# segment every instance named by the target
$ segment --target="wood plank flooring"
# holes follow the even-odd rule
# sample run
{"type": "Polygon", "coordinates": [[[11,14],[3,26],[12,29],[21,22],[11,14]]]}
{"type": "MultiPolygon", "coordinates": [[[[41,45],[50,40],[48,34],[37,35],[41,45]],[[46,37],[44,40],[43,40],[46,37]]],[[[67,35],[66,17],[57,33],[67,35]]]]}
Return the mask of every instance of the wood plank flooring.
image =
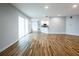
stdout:
{"type": "Polygon", "coordinates": [[[28,35],[21,39],[17,42],[5,50],[0,53],[0,56],[79,56],[79,36],[75,36],[62,34],[50,34],[38,33],[34,33],[29,35],[28,35]]]}

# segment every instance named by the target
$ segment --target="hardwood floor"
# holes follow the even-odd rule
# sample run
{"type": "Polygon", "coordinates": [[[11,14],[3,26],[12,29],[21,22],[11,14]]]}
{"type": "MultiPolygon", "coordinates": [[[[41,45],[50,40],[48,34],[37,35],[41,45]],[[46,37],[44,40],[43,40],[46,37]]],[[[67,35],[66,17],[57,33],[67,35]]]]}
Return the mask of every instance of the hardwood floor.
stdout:
{"type": "Polygon", "coordinates": [[[31,34],[21,39],[13,45],[8,48],[0,53],[1,56],[79,56],[79,36],[75,36],[62,34],[48,34],[38,33],[34,33],[32,34],[31,34]]]}

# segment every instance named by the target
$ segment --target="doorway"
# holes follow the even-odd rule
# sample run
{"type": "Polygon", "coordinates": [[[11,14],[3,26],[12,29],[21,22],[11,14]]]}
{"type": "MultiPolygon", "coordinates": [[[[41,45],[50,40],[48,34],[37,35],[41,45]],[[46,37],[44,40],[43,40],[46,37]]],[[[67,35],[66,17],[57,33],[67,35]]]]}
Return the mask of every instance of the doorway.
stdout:
{"type": "Polygon", "coordinates": [[[32,21],[32,32],[38,32],[38,27],[39,29],[38,22],[38,21],[32,21]]]}

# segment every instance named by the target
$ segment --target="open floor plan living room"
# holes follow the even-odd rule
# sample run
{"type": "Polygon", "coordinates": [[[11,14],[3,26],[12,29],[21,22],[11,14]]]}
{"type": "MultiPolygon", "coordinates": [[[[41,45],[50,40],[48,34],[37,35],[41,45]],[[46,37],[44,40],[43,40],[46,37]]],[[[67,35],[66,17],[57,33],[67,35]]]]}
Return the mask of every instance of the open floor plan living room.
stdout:
{"type": "Polygon", "coordinates": [[[3,3],[1,4],[0,2],[0,56],[79,56],[79,4],[77,3],[3,3]]]}

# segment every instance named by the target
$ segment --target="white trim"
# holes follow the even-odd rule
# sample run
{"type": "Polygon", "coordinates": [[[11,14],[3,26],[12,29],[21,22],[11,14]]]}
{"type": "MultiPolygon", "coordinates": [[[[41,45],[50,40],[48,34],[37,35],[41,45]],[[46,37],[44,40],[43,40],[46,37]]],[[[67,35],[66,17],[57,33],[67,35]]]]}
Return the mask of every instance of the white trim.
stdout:
{"type": "Polygon", "coordinates": [[[58,32],[53,32],[55,33],[47,33],[50,34],[65,34],[70,35],[79,36],[79,34],[68,33],[62,32],[56,33],[58,32]]]}
{"type": "Polygon", "coordinates": [[[12,43],[6,46],[0,50],[1,53],[3,51],[12,45],[16,42],[19,40],[17,40],[12,43]]]}
{"type": "Polygon", "coordinates": [[[67,34],[64,32],[50,32],[47,34],[67,34]]]}
{"type": "Polygon", "coordinates": [[[70,35],[79,36],[79,34],[67,33],[65,34],[70,35]]]}

